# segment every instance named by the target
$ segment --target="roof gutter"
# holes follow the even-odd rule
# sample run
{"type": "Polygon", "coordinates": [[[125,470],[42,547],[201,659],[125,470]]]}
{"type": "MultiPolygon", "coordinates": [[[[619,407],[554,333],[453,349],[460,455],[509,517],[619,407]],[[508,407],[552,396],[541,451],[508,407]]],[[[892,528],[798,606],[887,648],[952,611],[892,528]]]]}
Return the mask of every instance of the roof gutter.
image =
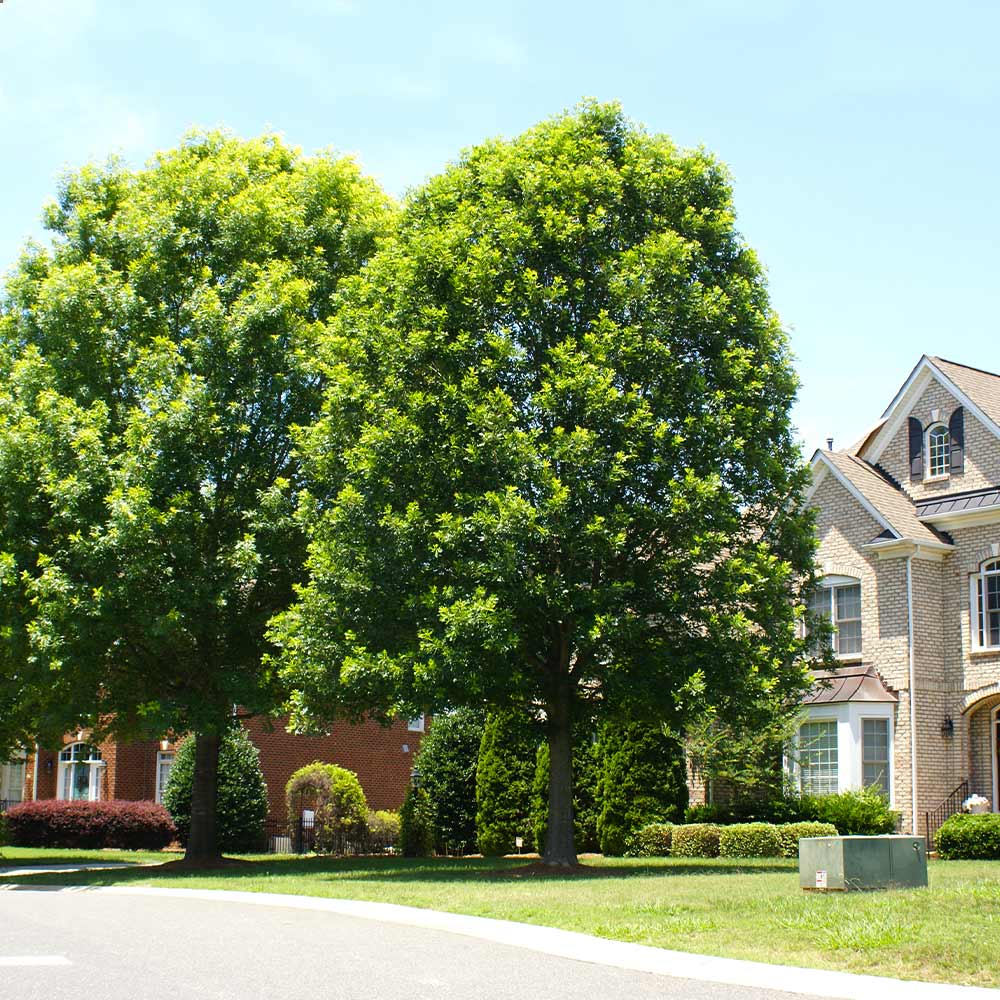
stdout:
{"type": "Polygon", "coordinates": [[[917,804],[918,800],[915,695],[914,621],[912,587],[912,553],[906,559],[907,608],[908,626],[909,716],[910,728],[911,807],[912,826],[911,831],[913,835],[917,836],[917,804]]]}

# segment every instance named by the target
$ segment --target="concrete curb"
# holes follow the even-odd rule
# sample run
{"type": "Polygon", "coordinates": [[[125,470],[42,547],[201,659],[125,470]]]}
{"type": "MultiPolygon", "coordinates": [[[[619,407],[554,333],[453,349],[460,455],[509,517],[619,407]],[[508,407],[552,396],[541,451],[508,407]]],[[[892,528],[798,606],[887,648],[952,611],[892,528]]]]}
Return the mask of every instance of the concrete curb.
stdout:
{"type": "MultiPolygon", "coordinates": [[[[386,903],[226,890],[204,890],[122,886],[100,887],[63,887],[63,891],[170,897],[309,910],[457,934],[573,960],[664,976],[845,1000],[999,1000],[1000,990],[923,982],[712,957],[599,938],[577,932],[496,919],[456,914],[386,903]]],[[[29,886],[15,886],[19,891],[38,891],[29,886]]]]}

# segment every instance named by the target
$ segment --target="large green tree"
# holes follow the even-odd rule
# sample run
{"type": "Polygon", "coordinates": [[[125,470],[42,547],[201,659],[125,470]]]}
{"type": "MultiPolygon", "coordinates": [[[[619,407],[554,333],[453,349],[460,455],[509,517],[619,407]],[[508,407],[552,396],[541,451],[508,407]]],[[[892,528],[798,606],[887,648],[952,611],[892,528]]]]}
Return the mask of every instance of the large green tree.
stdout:
{"type": "Polygon", "coordinates": [[[234,711],[271,712],[285,696],[276,675],[262,664],[267,620],[287,605],[303,567],[304,538],[294,516],[300,480],[290,429],[317,416],[322,385],[312,362],[340,280],[360,270],[385,228],[389,209],[385,196],[349,160],[323,155],[308,159],[273,136],[246,142],[213,133],[194,135],[138,171],[115,162],[68,175],[44,220],[53,235],[51,248],[29,247],[6,283],[0,325],[0,746],[86,725],[124,738],[190,732],[197,734],[189,857],[215,856],[215,793],[219,740],[234,711]]]}
{"type": "Polygon", "coordinates": [[[313,490],[300,512],[311,532],[310,581],[276,627],[285,676],[298,687],[293,708],[307,719],[338,707],[400,709],[467,704],[516,705],[545,719],[551,764],[545,860],[560,865],[573,864],[571,729],[575,716],[598,717],[608,706],[619,717],[661,721],[675,730],[709,702],[725,714],[773,689],[801,685],[798,580],[808,578],[813,544],[809,518],[798,502],[806,474],[788,420],[797,385],[785,335],[770,306],[762,267],[737,230],[728,173],[704,150],[686,151],[633,125],[616,105],[585,104],[510,141],[493,140],[471,150],[407,198],[395,238],[343,292],[321,360],[328,381],[323,416],[300,440],[313,490]]]}

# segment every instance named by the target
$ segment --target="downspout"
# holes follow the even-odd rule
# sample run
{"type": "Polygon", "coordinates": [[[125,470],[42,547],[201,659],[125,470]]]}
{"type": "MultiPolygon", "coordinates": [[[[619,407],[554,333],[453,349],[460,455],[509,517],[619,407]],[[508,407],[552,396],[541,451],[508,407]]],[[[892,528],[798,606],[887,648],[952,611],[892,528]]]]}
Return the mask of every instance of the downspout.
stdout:
{"type": "Polygon", "coordinates": [[[32,799],[34,802],[38,797],[37,792],[39,768],[39,762],[40,750],[38,742],[36,740],[34,757],[33,772],[32,799]]]}
{"type": "Polygon", "coordinates": [[[906,567],[908,630],[909,707],[911,772],[911,800],[912,834],[916,837],[918,830],[917,791],[917,758],[916,735],[914,636],[913,600],[912,595],[912,554],[907,556],[906,567]]]}

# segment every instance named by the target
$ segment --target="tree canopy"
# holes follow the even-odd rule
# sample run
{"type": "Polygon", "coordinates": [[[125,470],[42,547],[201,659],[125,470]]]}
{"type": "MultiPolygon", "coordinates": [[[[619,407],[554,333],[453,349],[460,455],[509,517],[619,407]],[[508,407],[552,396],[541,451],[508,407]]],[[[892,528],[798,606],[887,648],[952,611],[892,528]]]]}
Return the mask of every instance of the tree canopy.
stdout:
{"type": "Polygon", "coordinates": [[[407,198],[393,236],[358,277],[345,280],[318,361],[326,383],[321,417],[298,440],[310,486],[299,513],[310,534],[309,579],[275,627],[283,676],[297,689],[291,705],[303,723],[338,709],[394,711],[460,705],[519,706],[546,719],[551,762],[546,860],[573,863],[570,728],[578,713],[654,719],[678,730],[708,703],[725,712],[802,684],[799,585],[811,575],[812,526],[798,499],[807,476],[788,419],[797,385],[785,335],[769,304],[763,268],[736,228],[731,186],[724,167],[705,150],[687,151],[632,124],[616,106],[589,103],[514,138],[478,145],[407,198]]]}
{"type": "MultiPolygon", "coordinates": [[[[217,740],[237,704],[248,712],[273,711],[285,695],[278,676],[262,664],[267,620],[287,605],[301,573],[306,542],[294,514],[301,480],[290,429],[317,416],[322,382],[312,364],[342,278],[358,271],[385,230],[390,210],[386,197],[350,160],[328,155],[306,158],[273,135],[245,142],[221,133],[193,134],[137,171],[114,162],[69,174],[44,219],[53,236],[52,247],[30,246],[7,281],[0,316],[0,719],[0,748],[85,725],[126,737],[192,732],[217,740]]],[[[198,787],[190,848],[200,852],[198,787]]]]}

